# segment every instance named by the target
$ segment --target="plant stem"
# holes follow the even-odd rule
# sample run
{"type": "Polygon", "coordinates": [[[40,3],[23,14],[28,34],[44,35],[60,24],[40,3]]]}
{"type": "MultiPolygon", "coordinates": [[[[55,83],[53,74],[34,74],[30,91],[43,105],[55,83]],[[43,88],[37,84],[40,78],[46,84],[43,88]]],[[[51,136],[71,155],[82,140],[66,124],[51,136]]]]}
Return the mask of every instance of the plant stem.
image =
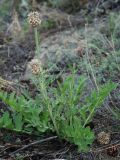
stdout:
{"type": "Polygon", "coordinates": [[[57,127],[55,119],[54,120],[52,109],[50,105],[48,103],[47,107],[50,115],[51,120],[52,120],[55,131],[56,131],[57,135],[59,135],[58,127],[57,127]]]}
{"type": "Polygon", "coordinates": [[[45,81],[45,79],[44,75],[45,77],[44,73],[41,73],[41,77],[42,81],[40,81],[40,89],[42,93],[43,97],[45,101],[45,103],[46,105],[51,119],[55,130],[58,136],[59,135],[58,126],[57,128],[56,119],[55,121],[52,109],[52,104],[50,104],[50,102],[47,92],[45,81]]]}
{"type": "Polygon", "coordinates": [[[39,54],[40,50],[39,45],[38,32],[37,27],[34,28],[35,39],[36,51],[37,57],[39,54]]]}

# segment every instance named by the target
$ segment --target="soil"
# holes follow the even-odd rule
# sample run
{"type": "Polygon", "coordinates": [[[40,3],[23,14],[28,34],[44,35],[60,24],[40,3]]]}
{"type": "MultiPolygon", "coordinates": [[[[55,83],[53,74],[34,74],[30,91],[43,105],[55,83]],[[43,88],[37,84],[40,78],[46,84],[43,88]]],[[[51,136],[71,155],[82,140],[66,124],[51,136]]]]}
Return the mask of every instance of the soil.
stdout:
{"type": "MultiPolygon", "coordinates": [[[[72,145],[65,141],[58,138],[45,142],[33,145],[14,154],[14,150],[15,151],[30,144],[35,141],[46,138],[56,136],[50,133],[49,133],[44,136],[28,135],[24,133],[18,133],[3,129],[0,130],[0,159],[14,160],[18,159],[31,160],[29,159],[36,160],[60,159],[81,160],[120,160],[120,122],[113,118],[109,110],[109,105],[113,105],[108,101],[97,113],[92,122],[89,126],[93,129],[96,135],[102,131],[110,132],[111,138],[111,142],[107,145],[101,145],[95,140],[88,153],[78,153],[76,146],[72,145]]],[[[58,71],[62,68],[67,68],[67,64],[78,62],[82,57],[84,53],[84,40],[79,37],[78,30],[76,25],[74,28],[70,28],[63,31],[57,28],[47,31],[47,33],[41,33],[41,50],[42,54],[40,57],[40,59],[43,63],[44,67],[47,68],[48,63],[56,63],[57,68],[54,69],[58,71]],[[79,44],[82,44],[82,48],[79,48],[79,44]],[[58,58],[57,52],[61,53],[58,58]],[[42,61],[45,58],[45,62],[42,61]]],[[[0,76],[5,79],[10,81],[19,82],[25,80],[29,80],[28,72],[27,67],[29,61],[34,58],[35,48],[34,40],[32,32],[26,34],[25,38],[21,40],[17,41],[13,40],[10,36],[6,36],[6,32],[0,32],[0,76]]],[[[109,10],[118,10],[119,6],[119,1],[117,5],[113,3],[113,7],[109,7],[109,10]]],[[[115,98],[113,92],[113,99],[114,103],[118,106],[120,105],[119,100],[115,98]]],[[[0,100],[0,108],[4,110],[7,106],[2,102],[0,100]]],[[[100,16],[99,22],[106,17],[105,13],[100,16]]],[[[120,83],[119,76],[114,80],[120,83]]],[[[119,86],[115,92],[120,92],[119,86]]],[[[83,70],[79,70],[79,74],[83,73],[83,70]]]]}
{"type": "Polygon", "coordinates": [[[19,78],[23,73],[25,69],[26,63],[33,57],[34,53],[35,52],[32,52],[34,48],[34,45],[30,39],[26,39],[24,40],[28,42],[27,43],[23,41],[24,42],[17,42],[11,41],[6,42],[8,37],[5,37],[4,33],[0,38],[0,46],[1,44],[0,53],[0,76],[8,80],[19,79],[19,78]]]}

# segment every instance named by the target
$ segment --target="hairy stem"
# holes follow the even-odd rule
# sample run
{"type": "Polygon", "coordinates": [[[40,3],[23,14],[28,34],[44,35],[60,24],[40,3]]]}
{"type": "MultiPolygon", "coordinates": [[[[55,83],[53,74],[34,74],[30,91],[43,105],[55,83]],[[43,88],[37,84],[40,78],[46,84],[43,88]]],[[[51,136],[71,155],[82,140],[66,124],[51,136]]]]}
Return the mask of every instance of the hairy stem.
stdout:
{"type": "Polygon", "coordinates": [[[40,49],[39,44],[38,31],[36,26],[34,29],[35,39],[36,51],[37,57],[39,55],[40,49]]]}

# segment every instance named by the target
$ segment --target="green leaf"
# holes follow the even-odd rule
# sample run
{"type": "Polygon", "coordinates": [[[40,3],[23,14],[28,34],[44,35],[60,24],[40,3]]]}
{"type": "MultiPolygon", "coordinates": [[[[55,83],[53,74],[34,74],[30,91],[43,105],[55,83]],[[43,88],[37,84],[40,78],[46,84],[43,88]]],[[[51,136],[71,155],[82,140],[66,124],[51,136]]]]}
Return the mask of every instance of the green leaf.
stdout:
{"type": "Polygon", "coordinates": [[[24,124],[22,115],[20,113],[18,114],[14,114],[13,117],[14,122],[15,126],[15,129],[14,130],[18,131],[22,131],[23,127],[24,124]]]}
{"type": "Polygon", "coordinates": [[[14,126],[11,118],[10,117],[9,112],[5,112],[3,115],[3,128],[12,129],[14,128],[14,126]]]}

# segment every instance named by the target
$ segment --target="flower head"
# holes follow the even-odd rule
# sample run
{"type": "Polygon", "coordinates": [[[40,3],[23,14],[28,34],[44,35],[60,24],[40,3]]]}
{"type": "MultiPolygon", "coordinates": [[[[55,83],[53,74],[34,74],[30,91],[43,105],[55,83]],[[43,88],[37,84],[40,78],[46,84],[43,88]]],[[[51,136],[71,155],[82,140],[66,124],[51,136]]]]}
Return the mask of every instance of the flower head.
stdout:
{"type": "Polygon", "coordinates": [[[37,27],[40,23],[41,24],[40,14],[36,11],[32,12],[31,11],[28,15],[28,19],[29,25],[30,23],[33,27],[37,27]]]}
{"type": "Polygon", "coordinates": [[[97,141],[101,144],[108,144],[110,141],[110,134],[103,131],[104,132],[100,132],[97,137],[97,141]]]}
{"type": "Polygon", "coordinates": [[[34,59],[29,63],[30,65],[31,70],[34,75],[38,75],[41,70],[41,65],[39,60],[38,59],[34,59]]]}

